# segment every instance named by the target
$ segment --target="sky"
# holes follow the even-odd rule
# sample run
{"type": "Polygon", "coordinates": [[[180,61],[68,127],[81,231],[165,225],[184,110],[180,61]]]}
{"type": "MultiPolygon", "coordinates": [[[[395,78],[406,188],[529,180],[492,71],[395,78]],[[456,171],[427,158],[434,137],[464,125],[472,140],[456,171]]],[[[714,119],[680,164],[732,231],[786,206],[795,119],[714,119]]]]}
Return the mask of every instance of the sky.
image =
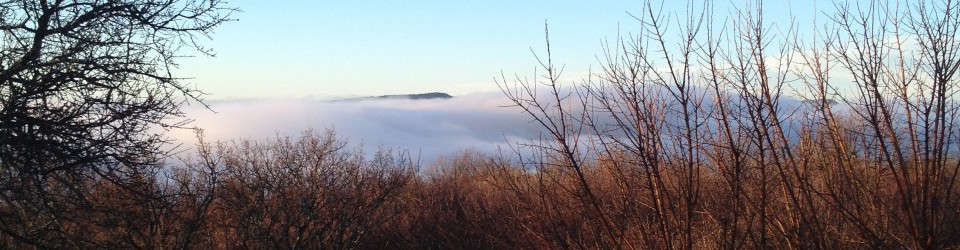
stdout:
{"type": "MultiPolygon", "coordinates": [[[[643,1],[423,1],[270,1],[232,0],[227,4],[242,10],[232,15],[236,20],[219,27],[204,44],[213,50],[216,57],[184,57],[175,73],[208,94],[205,98],[212,111],[195,104],[184,109],[195,127],[204,129],[208,141],[239,139],[261,140],[277,136],[295,136],[304,130],[333,128],[342,139],[371,148],[383,146],[410,152],[427,160],[469,149],[493,153],[539,137],[538,127],[506,100],[493,79],[500,76],[531,76],[538,65],[534,53],[545,53],[544,24],[549,24],[551,49],[555,64],[564,68],[563,81],[576,82],[596,70],[604,39],[614,40],[619,35],[635,34],[640,25],[630,14],[641,15],[643,1]],[[350,102],[325,102],[329,100],[354,97],[443,91],[456,97],[448,100],[411,101],[405,100],[350,102]]],[[[810,19],[816,11],[810,1],[772,1],[764,7],[773,22],[788,23],[789,13],[810,19]]],[[[717,1],[715,8],[717,22],[725,22],[731,6],[741,6],[746,3],[717,1]]],[[[686,3],[682,1],[663,1],[664,14],[683,13],[686,3]]],[[[195,140],[190,131],[182,130],[169,133],[189,148],[195,140]]],[[[671,16],[671,26],[677,26],[676,16],[671,16]]]]}
{"type": "MultiPolygon", "coordinates": [[[[444,92],[457,95],[498,90],[492,78],[500,75],[531,74],[537,65],[532,51],[542,54],[545,50],[544,24],[548,22],[554,61],[566,67],[565,75],[574,80],[586,76],[591,68],[595,68],[603,39],[615,39],[617,35],[636,32],[638,23],[630,14],[639,15],[644,1],[514,1],[502,0],[480,1],[429,1],[421,0],[399,1],[273,1],[231,0],[227,4],[241,10],[232,16],[237,20],[219,27],[205,44],[214,50],[216,57],[196,57],[182,59],[178,75],[193,78],[190,82],[209,94],[207,99],[332,98],[370,95],[444,92]]],[[[812,1],[776,1],[766,4],[771,18],[779,18],[790,12],[814,13],[812,1]]],[[[683,12],[686,1],[653,1],[654,6],[663,4],[664,13],[683,12]]],[[[714,8],[724,17],[729,7],[744,5],[739,1],[716,1],[714,8]]]]}

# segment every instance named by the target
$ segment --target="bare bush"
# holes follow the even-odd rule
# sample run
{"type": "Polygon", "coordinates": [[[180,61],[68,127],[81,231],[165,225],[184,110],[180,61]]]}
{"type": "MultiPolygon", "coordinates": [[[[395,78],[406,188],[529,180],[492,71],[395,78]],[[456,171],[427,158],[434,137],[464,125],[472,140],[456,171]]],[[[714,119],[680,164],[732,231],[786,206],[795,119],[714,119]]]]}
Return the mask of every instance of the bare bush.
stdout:
{"type": "Polygon", "coordinates": [[[346,143],[337,139],[332,131],[322,134],[309,131],[296,138],[279,138],[273,141],[260,142],[244,140],[218,144],[215,151],[202,151],[202,158],[216,159],[198,163],[211,169],[219,169],[218,187],[213,193],[217,198],[210,206],[207,220],[214,248],[356,248],[371,231],[397,219],[387,209],[398,200],[398,195],[413,176],[414,165],[407,156],[383,149],[376,152],[369,159],[363,151],[348,150],[346,143]]]}

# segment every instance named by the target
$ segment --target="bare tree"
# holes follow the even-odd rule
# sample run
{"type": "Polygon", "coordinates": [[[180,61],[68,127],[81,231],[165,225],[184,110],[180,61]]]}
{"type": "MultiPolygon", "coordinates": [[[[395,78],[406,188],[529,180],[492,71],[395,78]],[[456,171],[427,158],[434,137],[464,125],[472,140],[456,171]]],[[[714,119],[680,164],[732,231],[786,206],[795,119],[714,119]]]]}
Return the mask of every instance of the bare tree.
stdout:
{"type": "MultiPolygon", "coordinates": [[[[849,153],[872,161],[873,167],[857,162],[848,162],[837,172],[854,185],[846,191],[861,194],[873,200],[865,203],[837,203],[844,208],[844,216],[854,222],[863,239],[877,241],[875,245],[927,249],[955,247],[958,243],[957,222],[960,218],[957,207],[957,171],[960,166],[957,155],[958,128],[957,73],[960,68],[960,42],[956,38],[960,29],[960,6],[956,1],[840,3],[831,19],[835,26],[835,40],[827,49],[846,74],[851,76],[855,87],[850,95],[834,89],[830,93],[850,107],[850,116],[859,121],[852,129],[859,144],[849,153]],[[881,223],[861,218],[860,207],[893,217],[892,223],[881,223]],[[869,169],[871,180],[853,172],[869,169]]],[[[834,145],[846,145],[837,132],[832,136],[834,145]]],[[[833,192],[832,196],[843,197],[845,192],[833,192]]],[[[825,120],[831,118],[829,113],[823,115],[825,120]]]]}
{"type": "Polygon", "coordinates": [[[202,53],[211,53],[198,42],[227,20],[232,10],[218,0],[136,0],[114,1],[79,0],[0,1],[0,26],[3,42],[0,52],[0,226],[0,236],[23,246],[50,247],[71,242],[58,238],[64,235],[64,211],[86,206],[84,181],[101,180],[129,187],[131,178],[148,178],[158,159],[165,138],[151,129],[176,127],[184,124],[180,107],[186,100],[199,100],[200,93],[172,75],[171,69],[177,66],[176,59],[186,53],[183,49],[197,50],[202,53]]]}
{"type": "MultiPolygon", "coordinates": [[[[764,2],[751,2],[741,9],[730,10],[735,16],[719,26],[711,4],[689,3],[685,12],[673,20],[648,2],[635,18],[640,22],[640,32],[606,44],[600,71],[578,85],[561,85],[558,71],[548,57],[540,63],[546,73],[533,80],[517,77],[514,86],[498,81],[506,96],[545,130],[546,138],[527,145],[546,159],[526,162],[556,188],[579,191],[578,202],[591,209],[579,211],[605,233],[602,242],[624,248],[639,246],[658,248],[833,248],[854,247],[931,249],[957,246],[958,169],[960,165],[957,146],[957,73],[960,69],[960,44],[956,38],[960,25],[960,7],[955,1],[911,2],[896,1],[840,2],[814,27],[817,37],[806,41],[795,22],[775,24],[765,20],[764,2]],[[588,174],[594,171],[610,173],[616,189],[603,189],[604,178],[588,174]],[[565,182],[552,173],[570,173],[580,181],[565,182]],[[611,202],[607,192],[616,192],[611,202]]],[[[563,195],[539,190],[544,195],[563,195]]]]}

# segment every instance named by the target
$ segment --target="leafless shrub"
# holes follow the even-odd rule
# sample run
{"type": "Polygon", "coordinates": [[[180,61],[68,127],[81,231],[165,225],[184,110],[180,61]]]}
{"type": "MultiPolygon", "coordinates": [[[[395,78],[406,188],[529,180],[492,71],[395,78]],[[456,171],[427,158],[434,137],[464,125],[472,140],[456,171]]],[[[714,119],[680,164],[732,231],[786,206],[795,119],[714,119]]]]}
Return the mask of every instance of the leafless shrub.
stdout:
{"type": "Polygon", "coordinates": [[[368,233],[393,221],[396,217],[384,210],[398,201],[397,196],[413,177],[413,164],[407,156],[382,149],[369,158],[363,151],[352,151],[330,131],[323,134],[309,131],[296,138],[285,137],[270,141],[260,142],[244,140],[218,144],[215,151],[201,151],[202,157],[216,160],[199,163],[210,169],[220,169],[218,186],[213,194],[218,198],[209,206],[207,221],[212,239],[211,246],[219,248],[356,248],[368,233]]]}

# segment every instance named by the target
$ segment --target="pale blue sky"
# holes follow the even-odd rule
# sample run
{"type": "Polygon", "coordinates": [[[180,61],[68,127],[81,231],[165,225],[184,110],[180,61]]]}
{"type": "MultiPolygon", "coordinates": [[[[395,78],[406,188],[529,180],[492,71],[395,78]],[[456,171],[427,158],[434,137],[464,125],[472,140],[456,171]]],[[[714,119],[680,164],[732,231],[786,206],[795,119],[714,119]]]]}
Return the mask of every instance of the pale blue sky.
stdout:
{"type": "MultiPolygon", "coordinates": [[[[555,61],[567,66],[566,74],[572,80],[584,76],[590,67],[596,68],[596,57],[601,51],[601,40],[636,30],[637,22],[627,14],[640,12],[643,1],[322,1],[269,1],[235,0],[228,3],[243,10],[233,16],[239,20],[222,26],[207,44],[217,53],[215,58],[199,57],[182,60],[179,76],[194,77],[191,81],[200,89],[211,94],[207,99],[335,97],[441,91],[457,95],[496,90],[493,78],[501,73],[529,75],[537,65],[530,48],[540,53],[544,47],[543,25],[545,20],[549,22],[555,61]]],[[[766,4],[768,17],[783,18],[791,12],[813,14],[812,1],[770,1],[766,4]]],[[[681,11],[686,1],[667,1],[667,11],[681,11]]],[[[716,6],[717,15],[727,15],[729,0],[716,6]]]]}

